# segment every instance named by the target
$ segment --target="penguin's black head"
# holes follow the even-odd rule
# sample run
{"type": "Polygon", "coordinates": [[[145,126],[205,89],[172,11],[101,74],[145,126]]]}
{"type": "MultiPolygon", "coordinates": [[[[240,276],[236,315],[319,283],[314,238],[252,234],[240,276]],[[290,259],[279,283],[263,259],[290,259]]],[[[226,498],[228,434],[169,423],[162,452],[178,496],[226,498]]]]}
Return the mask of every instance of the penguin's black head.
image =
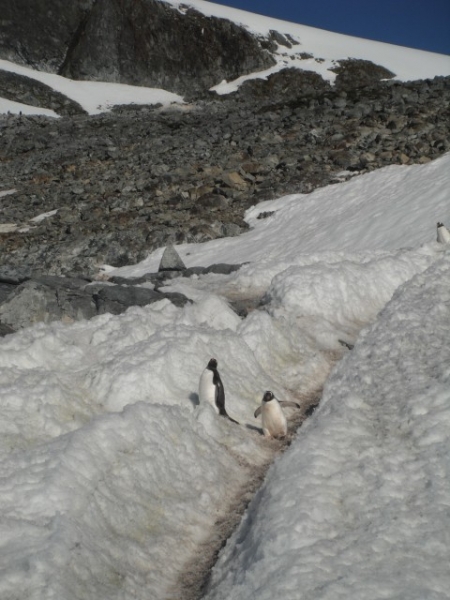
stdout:
{"type": "Polygon", "coordinates": [[[439,227],[443,227],[444,226],[443,223],[439,222],[437,224],[438,229],[439,227]]]}
{"type": "Polygon", "coordinates": [[[270,391],[266,391],[263,397],[263,402],[268,402],[275,398],[274,397],[273,393],[270,391]]]}
{"type": "Polygon", "coordinates": [[[217,369],[218,363],[216,359],[215,358],[211,358],[208,363],[207,368],[210,369],[217,369]]]}

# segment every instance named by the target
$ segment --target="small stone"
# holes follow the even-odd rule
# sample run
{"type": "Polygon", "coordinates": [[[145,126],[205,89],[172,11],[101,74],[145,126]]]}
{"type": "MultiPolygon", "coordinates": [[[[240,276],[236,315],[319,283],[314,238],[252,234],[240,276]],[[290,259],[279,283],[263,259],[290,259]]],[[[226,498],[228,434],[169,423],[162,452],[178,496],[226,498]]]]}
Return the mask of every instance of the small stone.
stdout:
{"type": "Polygon", "coordinates": [[[222,177],[223,182],[228,186],[234,188],[243,188],[247,187],[247,184],[243,178],[236,172],[230,172],[228,173],[224,173],[222,177]]]}
{"type": "Polygon", "coordinates": [[[408,156],[407,156],[403,153],[402,152],[399,156],[399,159],[402,164],[407,164],[409,161],[410,160],[408,156]]]}

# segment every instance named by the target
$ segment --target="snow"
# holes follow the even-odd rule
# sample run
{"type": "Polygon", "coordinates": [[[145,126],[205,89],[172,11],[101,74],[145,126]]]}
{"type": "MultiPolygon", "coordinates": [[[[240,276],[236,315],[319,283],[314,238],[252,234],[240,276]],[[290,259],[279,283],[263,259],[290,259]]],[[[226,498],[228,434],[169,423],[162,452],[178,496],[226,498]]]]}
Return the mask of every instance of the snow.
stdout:
{"type": "Polygon", "coordinates": [[[228,543],[214,571],[213,589],[207,596],[208,600],[257,598],[263,600],[278,597],[288,600],[358,598],[363,600],[379,598],[446,599],[450,589],[449,550],[449,504],[450,344],[450,262],[448,252],[426,271],[399,288],[373,325],[363,330],[353,351],[339,363],[327,382],[320,408],[303,427],[295,444],[271,470],[263,487],[255,498],[238,530],[228,543]]]}
{"type": "Polygon", "coordinates": [[[54,209],[54,210],[46,212],[36,216],[36,217],[30,219],[31,224],[32,223],[39,223],[48,218],[55,215],[58,211],[58,209],[54,209]]]}
{"type": "MultiPolygon", "coordinates": [[[[208,599],[409,598],[448,598],[450,575],[448,568],[450,483],[448,469],[450,401],[450,245],[436,242],[436,221],[449,222],[450,154],[424,166],[393,166],[303,195],[293,195],[260,204],[246,213],[252,230],[239,237],[177,247],[186,266],[224,262],[247,263],[232,274],[173,279],[167,291],[182,291],[194,301],[181,309],[165,301],[116,316],[108,314],[71,324],[42,323],[0,339],[0,598],[128,599],[175,598],[181,575],[222,534],[215,528],[278,449],[265,440],[253,415],[265,390],[272,390],[278,399],[301,402],[325,386],[322,401],[285,453],[276,457],[261,488],[218,559],[208,599]],[[210,357],[216,357],[225,388],[227,411],[240,425],[218,416],[210,405],[198,405],[198,380],[210,357]],[[245,318],[238,317],[228,302],[243,299],[262,303],[245,318]],[[259,212],[274,210],[272,217],[257,219],[259,212]],[[351,352],[340,341],[355,346],[351,352]]],[[[105,269],[105,273],[132,276],[157,269],[162,249],[137,266],[105,269]]]]}
{"type": "MultiPolygon", "coordinates": [[[[291,67],[315,72],[332,83],[337,75],[331,69],[337,66],[339,60],[354,58],[371,61],[385,67],[395,74],[395,79],[402,81],[423,79],[450,75],[450,56],[443,55],[345,35],[275,19],[201,0],[161,0],[183,13],[191,7],[207,16],[224,18],[243,26],[257,36],[268,37],[273,30],[289,36],[298,42],[290,48],[279,44],[274,56],[276,64],[269,69],[244,75],[233,81],[224,81],[210,88],[220,94],[227,94],[237,90],[241,84],[249,79],[264,78],[284,68],[291,67]],[[311,54],[311,58],[304,57],[311,54]]],[[[16,73],[39,81],[77,102],[91,115],[111,110],[115,105],[142,104],[183,105],[183,97],[166,90],[112,83],[70,80],[54,74],[38,71],[0,59],[0,70],[16,73]]],[[[0,98],[0,114],[33,114],[58,117],[54,111],[38,107],[34,107],[0,98]]]]}
{"type": "Polygon", "coordinates": [[[15,193],[16,191],[15,189],[11,189],[9,190],[4,190],[0,191],[0,198],[5,196],[8,195],[15,193]]]}
{"type": "MultiPolygon", "coordinates": [[[[0,114],[29,115],[40,115],[56,118],[60,117],[56,112],[50,109],[40,108],[42,107],[36,107],[8,100],[4,98],[0,98],[0,114]]],[[[0,59],[0,63],[2,62],[0,59]]]]}
{"type": "MultiPolygon", "coordinates": [[[[161,89],[102,82],[71,80],[58,75],[38,71],[4,60],[0,59],[0,69],[8,72],[12,72],[38,81],[61,93],[76,102],[91,115],[97,114],[108,111],[116,105],[135,104],[158,104],[169,105],[173,103],[183,103],[182,97],[176,94],[161,89]]],[[[3,99],[0,99],[0,113],[10,112],[14,114],[21,112],[25,114],[38,114],[56,117],[58,116],[54,111],[32,107],[3,99]]]]}

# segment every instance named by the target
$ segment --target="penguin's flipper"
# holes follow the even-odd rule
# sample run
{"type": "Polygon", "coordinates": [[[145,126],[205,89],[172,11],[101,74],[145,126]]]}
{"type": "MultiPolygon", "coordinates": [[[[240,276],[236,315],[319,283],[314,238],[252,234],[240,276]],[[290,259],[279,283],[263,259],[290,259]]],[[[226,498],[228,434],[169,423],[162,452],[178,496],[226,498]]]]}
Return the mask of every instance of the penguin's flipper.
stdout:
{"type": "Polygon", "coordinates": [[[278,403],[282,406],[287,406],[294,407],[300,409],[300,405],[297,403],[290,401],[281,401],[278,403]]]}
{"type": "Polygon", "coordinates": [[[221,380],[218,376],[213,379],[216,391],[215,396],[215,403],[218,410],[220,414],[226,416],[225,405],[225,394],[223,385],[221,380]]]}
{"type": "Polygon", "coordinates": [[[258,407],[254,413],[254,417],[257,418],[261,413],[262,409],[261,405],[260,407],[258,407]]]}

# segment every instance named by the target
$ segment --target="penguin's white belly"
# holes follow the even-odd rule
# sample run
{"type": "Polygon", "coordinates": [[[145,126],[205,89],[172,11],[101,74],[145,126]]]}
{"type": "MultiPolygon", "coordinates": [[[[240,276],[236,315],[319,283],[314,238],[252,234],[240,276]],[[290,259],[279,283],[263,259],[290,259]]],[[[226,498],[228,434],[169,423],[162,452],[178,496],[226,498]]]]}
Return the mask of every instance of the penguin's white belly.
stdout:
{"type": "Polygon", "coordinates": [[[268,437],[284,437],[287,433],[287,420],[278,402],[270,402],[265,404],[262,410],[262,426],[264,435],[268,437]]]}
{"type": "Polygon", "coordinates": [[[443,243],[445,244],[450,243],[450,234],[446,227],[439,227],[437,230],[437,240],[439,243],[443,243]]]}
{"type": "Polygon", "coordinates": [[[213,382],[213,374],[211,370],[205,369],[200,378],[199,385],[199,400],[200,404],[208,402],[218,411],[216,404],[216,388],[213,382]]]}

